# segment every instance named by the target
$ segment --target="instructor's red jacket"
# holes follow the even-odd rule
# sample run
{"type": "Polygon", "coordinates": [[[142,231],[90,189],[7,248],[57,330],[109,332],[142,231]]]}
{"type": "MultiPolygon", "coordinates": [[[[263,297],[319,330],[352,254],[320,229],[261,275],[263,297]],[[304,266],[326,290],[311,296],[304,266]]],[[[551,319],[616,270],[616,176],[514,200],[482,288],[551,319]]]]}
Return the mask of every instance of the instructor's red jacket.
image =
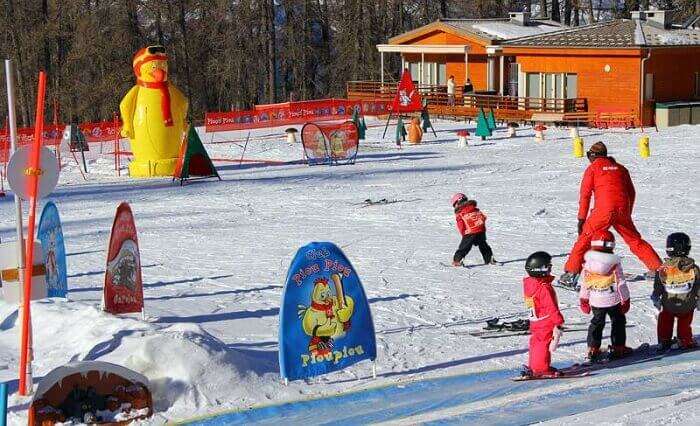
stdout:
{"type": "Polygon", "coordinates": [[[583,220],[587,218],[590,205],[591,195],[595,194],[595,202],[594,209],[601,212],[618,210],[630,215],[632,211],[636,195],[634,187],[628,171],[625,167],[619,164],[611,157],[601,157],[594,160],[585,171],[581,185],[578,218],[583,220]]]}

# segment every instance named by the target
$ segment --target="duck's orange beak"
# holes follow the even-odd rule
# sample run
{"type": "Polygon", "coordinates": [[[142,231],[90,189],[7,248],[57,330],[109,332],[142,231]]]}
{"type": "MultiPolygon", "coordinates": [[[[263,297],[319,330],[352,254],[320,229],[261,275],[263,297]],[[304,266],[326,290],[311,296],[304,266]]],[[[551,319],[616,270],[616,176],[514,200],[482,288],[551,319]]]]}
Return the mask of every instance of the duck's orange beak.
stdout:
{"type": "Polygon", "coordinates": [[[162,69],[160,68],[156,68],[150,73],[153,78],[156,82],[162,82],[166,80],[166,76],[167,76],[166,72],[162,69]]]}

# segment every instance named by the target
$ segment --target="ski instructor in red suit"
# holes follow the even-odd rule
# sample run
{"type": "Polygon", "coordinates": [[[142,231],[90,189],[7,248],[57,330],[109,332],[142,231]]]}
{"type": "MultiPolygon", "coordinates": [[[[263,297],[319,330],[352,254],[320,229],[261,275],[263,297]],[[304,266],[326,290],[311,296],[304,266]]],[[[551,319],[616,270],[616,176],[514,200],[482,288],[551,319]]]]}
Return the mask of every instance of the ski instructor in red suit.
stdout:
{"type": "Polygon", "coordinates": [[[591,163],[586,170],[581,183],[578,218],[578,239],[572,249],[567,262],[564,267],[565,272],[560,279],[561,284],[571,287],[576,287],[585,252],[590,248],[592,236],[595,232],[613,227],[624,240],[634,254],[653,272],[661,266],[662,262],[650,244],[643,240],[636,228],[631,217],[635,199],[635,189],[627,169],[612,158],[607,156],[607,147],[601,142],[596,142],[587,153],[588,158],[591,163]],[[592,194],[595,199],[595,204],[589,216],[589,208],[592,194]]]}

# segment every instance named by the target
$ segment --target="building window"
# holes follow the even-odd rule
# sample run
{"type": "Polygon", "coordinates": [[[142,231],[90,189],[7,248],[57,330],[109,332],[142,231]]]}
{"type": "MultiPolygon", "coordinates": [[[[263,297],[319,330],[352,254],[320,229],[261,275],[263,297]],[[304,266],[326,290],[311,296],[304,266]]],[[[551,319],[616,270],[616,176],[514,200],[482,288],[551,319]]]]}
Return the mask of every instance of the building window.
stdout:
{"type": "Polygon", "coordinates": [[[652,73],[647,73],[645,76],[644,99],[648,101],[654,99],[654,77],[652,73]]]}
{"type": "Polygon", "coordinates": [[[533,98],[541,98],[541,73],[528,73],[526,80],[526,96],[533,98]]]}
{"type": "Polygon", "coordinates": [[[526,97],[536,98],[555,99],[567,98],[569,99],[577,97],[577,74],[555,73],[527,73],[526,78],[526,97]]]}
{"type": "Polygon", "coordinates": [[[571,99],[577,98],[577,74],[566,74],[566,83],[565,90],[566,98],[571,99]]]}

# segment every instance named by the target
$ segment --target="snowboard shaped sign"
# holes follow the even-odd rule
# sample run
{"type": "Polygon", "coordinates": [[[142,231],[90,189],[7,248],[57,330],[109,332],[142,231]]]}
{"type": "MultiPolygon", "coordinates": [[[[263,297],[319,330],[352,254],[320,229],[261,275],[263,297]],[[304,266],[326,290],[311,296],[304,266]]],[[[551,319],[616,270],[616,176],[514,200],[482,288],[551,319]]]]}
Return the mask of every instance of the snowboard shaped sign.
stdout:
{"type": "Polygon", "coordinates": [[[410,71],[406,69],[403,73],[393,102],[391,112],[394,114],[408,112],[422,111],[422,104],[421,97],[412,80],[410,71]]]}
{"type": "Polygon", "coordinates": [[[56,206],[53,202],[49,202],[44,206],[39,223],[37,236],[41,243],[43,249],[46,274],[46,281],[48,293],[48,297],[61,297],[65,298],[67,295],[67,274],[66,253],[63,234],[58,210],[56,206]]]}
{"type": "Polygon", "coordinates": [[[320,375],[345,368],[362,360],[376,358],[376,341],[374,327],[368,302],[358,275],[340,248],[330,242],[314,242],[299,249],[290,266],[285,285],[280,313],[279,346],[279,359],[281,376],[285,379],[294,380],[320,375]]]}
{"type": "Polygon", "coordinates": [[[143,289],[140,256],[136,229],[132,212],[128,203],[124,202],[118,206],[113,225],[109,244],[103,298],[103,309],[108,312],[114,314],[141,312],[143,308],[143,289]]]}

